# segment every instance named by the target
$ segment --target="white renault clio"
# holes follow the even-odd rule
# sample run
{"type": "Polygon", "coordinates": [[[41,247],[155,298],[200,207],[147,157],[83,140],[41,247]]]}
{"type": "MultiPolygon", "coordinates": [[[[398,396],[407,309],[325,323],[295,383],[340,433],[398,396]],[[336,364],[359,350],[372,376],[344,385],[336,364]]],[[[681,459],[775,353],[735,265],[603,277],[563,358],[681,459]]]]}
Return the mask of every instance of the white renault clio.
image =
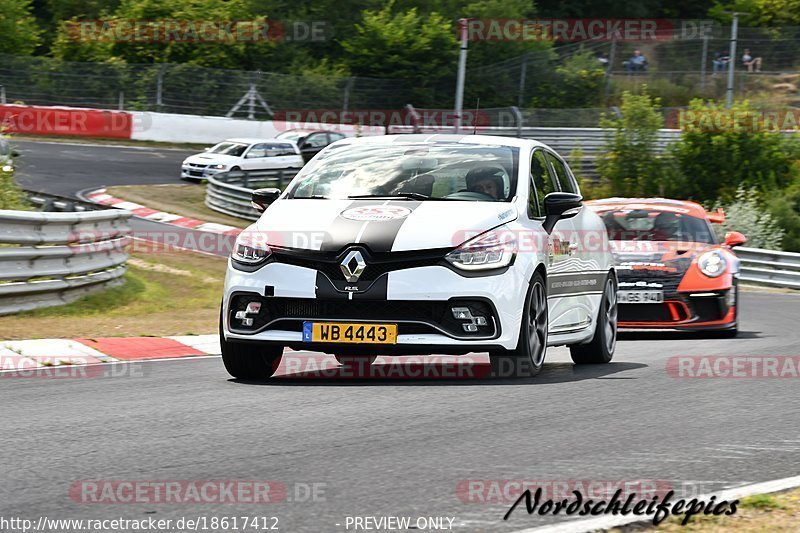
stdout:
{"type": "Polygon", "coordinates": [[[345,365],[363,357],[372,362],[377,354],[413,355],[488,352],[494,370],[528,375],[541,371],[547,346],[568,345],[575,363],[608,363],[614,354],[617,328],[617,285],[604,224],[596,214],[583,206],[578,186],[566,163],[549,147],[533,140],[444,134],[387,136],[338,140],[307,164],[284,191],[265,188],[253,192],[253,204],[264,211],[259,220],[239,235],[230,258],[221,312],[220,329],[223,362],[230,375],[240,378],[269,378],[277,368],[285,348],[332,353],[345,365]]]}

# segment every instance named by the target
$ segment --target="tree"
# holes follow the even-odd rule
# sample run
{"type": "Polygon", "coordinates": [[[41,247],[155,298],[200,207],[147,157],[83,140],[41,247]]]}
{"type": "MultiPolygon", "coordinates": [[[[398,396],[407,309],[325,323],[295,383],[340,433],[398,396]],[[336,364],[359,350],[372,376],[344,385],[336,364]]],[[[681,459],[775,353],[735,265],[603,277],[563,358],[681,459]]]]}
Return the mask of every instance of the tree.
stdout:
{"type": "Polygon", "coordinates": [[[768,128],[758,111],[751,108],[747,102],[736,103],[729,111],[719,104],[695,99],[681,117],[682,137],[672,148],[672,152],[686,181],[682,190],[683,195],[701,202],[717,200],[730,201],[740,186],[757,189],[761,193],[772,195],[793,183],[798,175],[797,161],[800,157],[800,143],[768,128]]]}
{"type": "Polygon", "coordinates": [[[610,195],[621,196],[672,196],[680,189],[680,181],[668,158],[658,152],[658,130],[663,127],[664,119],[658,110],[659,100],[650,96],[645,90],[643,94],[636,95],[626,91],[622,94],[621,117],[602,117],[600,127],[612,129],[605,150],[598,158],[598,170],[602,186],[610,195]]]}
{"type": "Polygon", "coordinates": [[[457,51],[456,31],[452,22],[434,11],[423,17],[415,7],[404,12],[395,12],[394,2],[390,2],[378,11],[367,10],[362,13],[362,21],[356,25],[353,34],[339,41],[342,47],[349,54],[345,60],[352,73],[360,76],[384,78],[413,78],[423,81],[439,77],[454,70],[457,51]]]}
{"type": "Polygon", "coordinates": [[[32,0],[3,0],[0,11],[0,53],[23,55],[32,55],[41,41],[41,32],[32,13],[32,0]]]}

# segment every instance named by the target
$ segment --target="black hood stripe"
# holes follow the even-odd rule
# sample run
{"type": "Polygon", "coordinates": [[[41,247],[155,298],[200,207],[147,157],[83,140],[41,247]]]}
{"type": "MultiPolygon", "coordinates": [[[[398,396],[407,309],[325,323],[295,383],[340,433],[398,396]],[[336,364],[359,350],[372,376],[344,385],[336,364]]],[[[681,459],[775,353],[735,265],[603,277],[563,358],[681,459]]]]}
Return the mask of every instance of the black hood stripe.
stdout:
{"type": "MultiPolygon", "coordinates": [[[[390,252],[397,236],[402,226],[409,217],[385,221],[360,221],[350,220],[338,215],[327,231],[321,245],[321,252],[337,252],[352,244],[362,244],[374,252],[390,252]]],[[[355,200],[342,211],[361,206],[380,204],[390,206],[400,206],[408,209],[412,212],[422,203],[417,201],[368,199],[370,200],[355,200]]]]}

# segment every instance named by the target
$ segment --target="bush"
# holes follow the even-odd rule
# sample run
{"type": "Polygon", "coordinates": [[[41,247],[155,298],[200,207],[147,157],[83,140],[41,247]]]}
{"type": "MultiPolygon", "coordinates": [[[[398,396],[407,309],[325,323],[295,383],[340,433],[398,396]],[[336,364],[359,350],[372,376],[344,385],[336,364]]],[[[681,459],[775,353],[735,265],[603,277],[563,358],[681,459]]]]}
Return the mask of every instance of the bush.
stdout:
{"type": "Polygon", "coordinates": [[[726,216],[724,224],[714,225],[720,239],[724,240],[724,234],[729,231],[738,231],[746,235],[748,239],[747,246],[769,249],[781,249],[785,233],[774,216],[767,211],[759,200],[759,192],[753,188],[740,187],[736,190],[733,200],[727,203],[723,202],[717,202],[712,209],[723,208],[726,216]]]}
{"type": "Polygon", "coordinates": [[[663,127],[664,119],[658,110],[660,102],[657,98],[653,98],[645,91],[642,95],[637,95],[627,92],[623,93],[620,109],[621,117],[615,118],[603,117],[600,122],[600,127],[613,129],[613,132],[607,141],[606,149],[598,158],[599,183],[609,195],[620,196],[666,196],[680,190],[679,180],[671,162],[660,154],[657,148],[658,130],[663,127]]]}
{"type": "MultiPolygon", "coordinates": [[[[602,99],[602,90],[605,79],[605,71],[593,53],[588,51],[579,51],[567,59],[553,70],[553,75],[542,79],[542,74],[537,73],[536,77],[538,81],[536,89],[537,94],[530,102],[530,106],[534,108],[578,108],[599,106],[602,99]]],[[[544,68],[545,72],[550,69],[544,68]]]]}
{"type": "Polygon", "coordinates": [[[23,210],[29,208],[24,193],[14,181],[13,176],[13,172],[8,172],[0,170],[0,209],[13,210],[23,210]]]}
{"type": "Polygon", "coordinates": [[[769,200],[765,203],[765,207],[776,221],[785,231],[782,243],[782,248],[789,251],[800,252],[800,179],[779,194],[770,195],[769,200]]]}
{"type": "Polygon", "coordinates": [[[797,161],[800,157],[800,145],[796,140],[785,137],[778,132],[752,126],[752,118],[759,115],[745,102],[735,105],[730,111],[715,103],[693,100],[681,121],[682,137],[671,149],[682,174],[686,177],[682,193],[686,197],[705,203],[720,198],[725,201],[733,200],[739,187],[755,188],[761,193],[771,195],[795,182],[798,175],[797,161]],[[743,122],[734,124],[729,117],[746,117],[743,122]]]}

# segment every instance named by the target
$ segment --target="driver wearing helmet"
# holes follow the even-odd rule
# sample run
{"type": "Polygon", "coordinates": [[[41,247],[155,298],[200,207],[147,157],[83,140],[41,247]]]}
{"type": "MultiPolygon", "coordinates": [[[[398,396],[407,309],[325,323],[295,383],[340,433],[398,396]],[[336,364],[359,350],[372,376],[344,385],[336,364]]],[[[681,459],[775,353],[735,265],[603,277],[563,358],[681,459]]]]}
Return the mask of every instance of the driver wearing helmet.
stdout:
{"type": "Polygon", "coordinates": [[[467,174],[465,178],[468,191],[486,195],[496,200],[502,197],[504,189],[504,181],[502,175],[502,169],[491,167],[481,167],[470,170],[467,174]]]}

